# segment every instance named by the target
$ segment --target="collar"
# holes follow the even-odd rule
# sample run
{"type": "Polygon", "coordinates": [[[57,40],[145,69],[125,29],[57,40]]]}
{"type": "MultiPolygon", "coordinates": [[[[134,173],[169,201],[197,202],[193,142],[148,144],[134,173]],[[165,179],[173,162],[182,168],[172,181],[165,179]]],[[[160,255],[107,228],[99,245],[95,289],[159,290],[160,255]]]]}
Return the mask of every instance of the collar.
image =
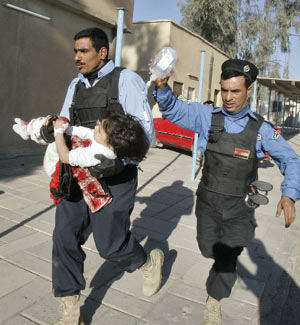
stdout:
{"type": "Polygon", "coordinates": [[[238,119],[243,118],[248,115],[250,117],[255,120],[257,120],[257,118],[252,110],[251,111],[250,105],[248,102],[246,105],[237,112],[237,114],[229,114],[226,110],[224,106],[217,108],[216,108],[211,112],[214,114],[220,112],[222,112],[224,115],[233,119],[238,119]]]}
{"type": "MultiPolygon", "coordinates": [[[[109,60],[103,67],[98,70],[98,77],[96,79],[97,81],[101,79],[112,71],[115,67],[114,62],[111,60],[109,60]]],[[[78,77],[82,83],[89,84],[88,79],[89,78],[84,77],[84,76],[81,72],[80,74],[79,72],[78,77]]]]}

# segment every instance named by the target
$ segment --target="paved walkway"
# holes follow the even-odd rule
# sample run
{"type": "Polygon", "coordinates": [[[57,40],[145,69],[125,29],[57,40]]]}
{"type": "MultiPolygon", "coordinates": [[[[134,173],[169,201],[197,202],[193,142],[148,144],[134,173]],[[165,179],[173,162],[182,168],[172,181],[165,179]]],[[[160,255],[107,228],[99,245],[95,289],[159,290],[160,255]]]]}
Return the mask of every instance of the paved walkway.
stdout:
{"type": "MultiPolygon", "coordinates": [[[[195,204],[195,192],[200,177],[198,173],[196,181],[190,181],[191,158],[188,154],[168,149],[151,149],[146,160],[141,165],[135,210],[132,215],[132,231],[149,252],[153,247],[162,247],[166,258],[162,288],[154,297],[146,298],[141,294],[141,275],[139,271],[124,274],[116,267],[100,258],[97,253],[92,237],[88,241],[85,246],[86,255],[85,272],[87,287],[81,299],[84,317],[87,323],[106,325],[179,324],[201,324],[204,305],[206,299],[205,282],[211,262],[200,255],[196,241],[194,208],[195,204]]],[[[58,302],[53,298],[51,290],[51,251],[55,209],[49,197],[48,188],[48,180],[42,169],[42,157],[39,155],[0,160],[0,323],[8,325],[51,324],[58,318],[58,302]]],[[[223,325],[262,324],[300,324],[300,227],[299,204],[297,204],[298,218],[290,229],[285,229],[283,218],[275,218],[276,206],[280,196],[279,188],[282,178],[277,168],[273,163],[268,162],[261,165],[259,172],[261,180],[273,182],[274,189],[270,194],[270,204],[257,210],[257,220],[258,226],[255,238],[248,249],[243,251],[239,264],[239,278],[235,286],[231,297],[222,301],[223,325]]],[[[300,155],[300,136],[296,135],[289,140],[300,155]]]]}

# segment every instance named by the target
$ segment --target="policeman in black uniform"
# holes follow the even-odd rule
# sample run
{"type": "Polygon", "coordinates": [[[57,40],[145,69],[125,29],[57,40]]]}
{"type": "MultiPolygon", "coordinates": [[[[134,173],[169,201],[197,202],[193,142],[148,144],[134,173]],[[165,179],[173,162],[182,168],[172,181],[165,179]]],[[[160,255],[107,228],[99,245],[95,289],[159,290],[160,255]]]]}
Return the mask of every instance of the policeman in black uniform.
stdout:
{"type": "MultiPolygon", "coordinates": [[[[112,202],[93,214],[83,199],[80,189],[72,177],[69,165],[61,164],[60,185],[57,191],[52,192],[63,200],[57,206],[54,232],[53,237],[53,270],[52,274],[54,295],[61,299],[61,318],[57,324],[83,324],[80,314],[80,306],[79,301],[80,293],[85,287],[85,279],[83,275],[85,254],[81,247],[92,232],[95,241],[96,247],[102,257],[116,264],[125,271],[132,272],[139,268],[143,277],[143,294],[150,297],[158,291],[162,276],[163,252],[158,249],[152,250],[148,256],[144,249],[134,237],[130,231],[130,215],[134,207],[135,196],[137,184],[137,165],[133,162],[127,162],[125,166],[121,161],[115,160],[109,161],[103,156],[96,158],[101,160],[101,164],[90,169],[93,175],[100,179],[104,176],[106,181],[102,183],[112,196],[112,202]]],[[[109,43],[106,35],[100,28],[88,28],[76,34],[74,38],[75,63],[80,73],[70,84],[60,116],[66,117],[71,121],[71,125],[84,126],[93,128],[106,111],[111,110],[124,114],[129,114],[137,118],[144,128],[149,143],[150,145],[153,132],[153,122],[151,112],[146,95],[146,86],[142,79],[134,72],[123,68],[115,68],[113,61],[108,60],[109,43]]],[[[51,132],[51,122],[40,131],[45,140],[49,142],[53,138],[51,132]]]]}
{"type": "Polygon", "coordinates": [[[199,141],[205,149],[205,161],[202,173],[202,178],[197,191],[196,215],[197,219],[197,241],[202,254],[206,257],[214,259],[214,263],[210,271],[206,284],[208,297],[204,311],[204,319],[203,324],[221,324],[221,314],[220,299],[229,296],[237,277],[236,270],[237,259],[243,250],[254,236],[256,224],[253,210],[244,200],[250,191],[251,183],[257,179],[258,159],[264,157],[264,152],[268,152],[280,168],[281,173],[285,176],[282,185],[282,197],[277,206],[277,215],[284,211],[286,227],[290,226],[296,215],[294,202],[300,198],[300,161],[296,154],[284,139],[260,116],[252,112],[247,99],[252,90],[251,84],[255,81],[259,71],[253,63],[244,60],[230,59],[223,63],[220,83],[223,107],[214,109],[208,106],[197,103],[187,103],[176,98],[167,84],[168,77],[164,79],[156,79],[156,88],[153,95],[158,103],[163,116],[182,127],[201,134],[199,141]]]}

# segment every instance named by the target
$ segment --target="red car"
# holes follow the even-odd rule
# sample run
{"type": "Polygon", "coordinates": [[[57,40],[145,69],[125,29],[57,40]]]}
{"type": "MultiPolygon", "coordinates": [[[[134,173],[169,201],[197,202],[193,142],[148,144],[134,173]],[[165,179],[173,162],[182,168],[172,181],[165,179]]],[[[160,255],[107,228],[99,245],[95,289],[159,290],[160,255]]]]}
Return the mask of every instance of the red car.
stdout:
{"type": "MultiPolygon", "coordinates": [[[[185,129],[177,125],[162,117],[157,117],[159,118],[154,118],[154,124],[156,139],[155,137],[154,144],[156,146],[160,146],[158,145],[163,144],[175,147],[184,149],[189,151],[193,151],[194,132],[185,129]]],[[[282,135],[281,127],[274,127],[274,129],[282,135]]],[[[266,152],[265,157],[267,158],[271,157],[266,152]]]]}
{"type": "Polygon", "coordinates": [[[163,144],[184,149],[189,151],[193,151],[194,132],[185,129],[173,123],[166,119],[161,117],[162,118],[154,118],[154,125],[156,138],[155,139],[155,146],[159,146],[159,144],[163,144]]]}

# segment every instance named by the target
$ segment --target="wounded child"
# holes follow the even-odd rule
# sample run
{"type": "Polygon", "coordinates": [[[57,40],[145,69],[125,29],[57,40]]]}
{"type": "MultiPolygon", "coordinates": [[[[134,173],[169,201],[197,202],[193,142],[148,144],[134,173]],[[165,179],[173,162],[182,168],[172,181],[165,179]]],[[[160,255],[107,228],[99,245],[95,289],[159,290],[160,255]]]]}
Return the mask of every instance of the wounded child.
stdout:
{"type": "Polygon", "coordinates": [[[92,212],[95,212],[111,201],[111,197],[108,191],[102,188],[106,188],[102,179],[101,183],[89,173],[91,172],[86,168],[100,164],[102,155],[110,159],[116,158],[139,162],[143,160],[148,149],[148,145],[145,133],[140,123],[131,116],[108,111],[97,123],[94,130],[85,127],[77,126],[70,126],[68,122],[65,118],[50,118],[50,116],[34,119],[29,122],[24,121],[19,118],[15,119],[16,124],[13,125],[13,130],[25,140],[31,139],[40,144],[47,144],[43,139],[40,133],[41,128],[52,122],[54,135],[55,143],[49,145],[44,160],[44,166],[47,173],[51,178],[50,187],[51,197],[56,205],[63,198],[68,198],[70,188],[70,184],[75,178],[82,192],[83,196],[92,212]],[[61,178],[68,174],[70,179],[67,182],[61,178]]]}

